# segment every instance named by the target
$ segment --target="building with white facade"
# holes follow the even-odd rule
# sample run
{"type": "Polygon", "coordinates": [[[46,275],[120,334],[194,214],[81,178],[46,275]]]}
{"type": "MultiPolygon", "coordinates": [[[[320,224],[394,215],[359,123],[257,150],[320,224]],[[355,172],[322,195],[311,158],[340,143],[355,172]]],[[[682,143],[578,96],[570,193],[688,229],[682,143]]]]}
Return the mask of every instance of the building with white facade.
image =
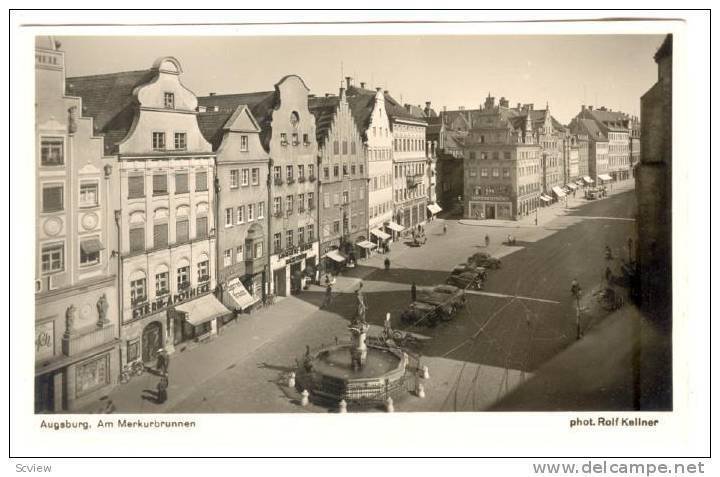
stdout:
{"type": "Polygon", "coordinates": [[[95,120],[95,131],[105,134],[105,152],[117,154],[119,166],[119,186],[115,191],[123,206],[114,214],[118,229],[120,264],[122,364],[135,361],[152,362],[161,348],[173,353],[175,345],[188,340],[202,340],[216,333],[218,321],[229,312],[215,297],[215,227],[213,186],[215,177],[215,154],[198,127],[196,96],[180,83],[181,65],[174,57],[157,59],[149,70],[70,78],[67,82],[68,91],[83,98],[83,107],[95,120]]]}

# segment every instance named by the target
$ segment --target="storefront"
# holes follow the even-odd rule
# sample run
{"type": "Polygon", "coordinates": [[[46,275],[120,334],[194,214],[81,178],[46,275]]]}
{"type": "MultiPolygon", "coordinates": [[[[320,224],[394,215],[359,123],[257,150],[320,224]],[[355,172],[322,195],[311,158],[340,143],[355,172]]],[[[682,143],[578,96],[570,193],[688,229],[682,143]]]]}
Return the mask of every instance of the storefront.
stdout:
{"type": "Polygon", "coordinates": [[[193,300],[177,305],[174,312],[176,316],[176,326],[181,323],[183,341],[192,340],[202,340],[216,334],[218,329],[217,320],[226,317],[232,313],[210,293],[193,300]]]}
{"type": "Polygon", "coordinates": [[[428,213],[429,211],[429,217],[431,221],[436,215],[442,211],[442,208],[436,203],[432,203],[427,206],[428,213]]]}
{"type": "Polygon", "coordinates": [[[379,249],[386,249],[391,238],[391,235],[377,228],[378,229],[371,229],[370,233],[376,244],[379,249]]]}
{"type": "Polygon", "coordinates": [[[322,259],[324,259],[325,271],[334,275],[338,275],[343,269],[347,265],[347,260],[345,256],[338,250],[329,250],[322,259]]]}
{"type": "MultiPolygon", "coordinates": [[[[387,232],[391,235],[393,241],[398,241],[401,233],[406,229],[406,227],[395,222],[391,221],[385,224],[387,232]]],[[[405,208],[405,213],[409,215],[411,210],[405,208]]],[[[407,218],[408,222],[412,219],[409,217],[407,218]]]]}
{"type": "Polygon", "coordinates": [[[480,201],[472,200],[469,203],[470,218],[478,220],[487,219],[498,219],[511,220],[513,219],[512,208],[512,202],[508,201],[486,200],[488,199],[480,201]]]}
{"type": "Polygon", "coordinates": [[[543,194],[540,195],[539,198],[542,204],[545,206],[549,205],[552,201],[553,200],[552,197],[549,196],[543,193],[543,194]]]}
{"type": "Polygon", "coordinates": [[[600,180],[602,184],[605,184],[614,181],[613,177],[607,174],[601,174],[599,175],[598,176],[599,181],[600,180]]]}
{"type": "Polygon", "coordinates": [[[583,178],[582,178],[585,184],[586,185],[590,186],[594,184],[594,180],[592,179],[588,176],[583,176],[583,178]]]}
{"type": "Polygon", "coordinates": [[[229,281],[226,285],[223,292],[223,303],[236,313],[245,312],[249,310],[260,301],[262,295],[261,288],[259,291],[250,287],[250,292],[238,277],[229,281]]]}
{"type": "Polygon", "coordinates": [[[559,200],[561,200],[565,199],[566,195],[566,194],[559,186],[555,186],[551,188],[553,193],[559,202],[559,200]]]}
{"type": "Polygon", "coordinates": [[[294,290],[302,289],[302,282],[306,275],[306,270],[310,269],[314,270],[317,265],[319,250],[319,243],[317,241],[292,247],[270,257],[270,267],[272,276],[271,280],[272,288],[271,292],[277,296],[288,296],[294,290]]]}
{"type": "Polygon", "coordinates": [[[356,243],[357,247],[361,250],[362,258],[367,258],[372,256],[373,250],[377,248],[377,245],[367,240],[362,240],[356,243]]]}

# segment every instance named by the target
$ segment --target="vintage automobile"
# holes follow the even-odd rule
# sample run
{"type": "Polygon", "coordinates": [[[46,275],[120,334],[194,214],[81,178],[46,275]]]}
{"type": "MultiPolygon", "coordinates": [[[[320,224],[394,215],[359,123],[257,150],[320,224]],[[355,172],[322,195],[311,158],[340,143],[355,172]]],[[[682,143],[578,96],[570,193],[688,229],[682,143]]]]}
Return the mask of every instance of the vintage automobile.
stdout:
{"type": "Polygon", "coordinates": [[[429,290],[423,290],[419,291],[416,301],[412,302],[408,308],[401,313],[401,319],[404,323],[423,324],[433,326],[439,321],[446,321],[451,320],[457,309],[464,306],[466,300],[464,290],[454,286],[448,285],[438,285],[429,290]]]}
{"type": "Polygon", "coordinates": [[[477,267],[483,267],[489,269],[499,269],[501,266],[501,260],[497,258],[493,257],[489,254],[485,252],[477,252],[468,258],[468,264],[471,264],[477,267]]]}
{"type": "Polygon", "coordinates": [[[442,296],[448,300],[449,300],[450,304],[454,309],[453,311],[465,305],[466,298],[464,289],[448,284],[434,286],[431,293],[436,296],[442,296]]]}
{"type": "Polygon", "coordinates": [[[454,286],[463,289],[470,289],[479,290],[483,289],[483,285],[485,278],[485,269],[481,267],[473,271],[467,271],[459,273],[454,273],[449,276],[446,281],[446,284],[454,286]]]}
{"type": "Polygon", "coordinates": [[[447,320],[449,316],[445,310],[434,304],[421,301],[415,301],[410,304],[408,308],[401,313],[401,321],[408,324],[417,325],[435,326],[439,320],[447,320]]]}

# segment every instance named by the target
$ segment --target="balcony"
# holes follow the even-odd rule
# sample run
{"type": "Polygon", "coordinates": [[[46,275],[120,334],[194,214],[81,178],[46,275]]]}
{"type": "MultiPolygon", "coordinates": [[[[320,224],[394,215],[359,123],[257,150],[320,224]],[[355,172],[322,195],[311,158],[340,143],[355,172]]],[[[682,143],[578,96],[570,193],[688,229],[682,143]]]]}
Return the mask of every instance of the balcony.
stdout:
{"type": "Polygon", "coordinates": [[[65,355],[69,357],[77,355],[83,352],[97,347],[115,340],[115,329],[112,323],[107,323],[101,326],[93,325],[77,330],[66,331],[62,339],[62,350],[65,355]]]}

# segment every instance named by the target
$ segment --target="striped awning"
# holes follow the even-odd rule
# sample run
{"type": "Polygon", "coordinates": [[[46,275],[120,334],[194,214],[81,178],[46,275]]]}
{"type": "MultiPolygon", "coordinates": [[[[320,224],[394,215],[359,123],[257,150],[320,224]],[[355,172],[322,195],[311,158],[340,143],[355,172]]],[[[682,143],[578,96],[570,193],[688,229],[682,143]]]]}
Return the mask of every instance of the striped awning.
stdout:
{"type": "Polygon", "coordinates": [[[382,240],[386,240],[390,238],[392,236],[391,235],[378,229],[372,229],[370,232],[372,235],[382,240]]]}
{"type": "Polygon", "coordinates": [[[552,187],[553,194],[554,192],[558,198],[566,197],[564,196],[566,195],[559,186],[556,186],[552,187]]]}
{"type": "Polygon", "coordinates": [[[185,303],[176,306],[174,310],[185,313],[185,319],[192,325],[197,326],[230,313],[231,312],[210,293],[201,297],[185,303]]]}
{"type": "Polygon", "coordinates": [[[592,184],[595,182],[588,176],[583,176],[583,180],[588,184],[592,184]]]}
{"type": "Polygon", "coordinates": [[[427,208],[430,211],[432,215],[435,215],[442,211],[442,208],[437,204],[433,203],[428,205],[427,208]]]}
{"type": "Polygon", "coordinates": [[[396,232],[401,232],[406,229],[405,228],[405,227],[392,221],[387,224],[387,227],[396,232]]]}
{"type": "Polygon", "coordinates": [[[612,181],[613,179],[612,177],[606,174],[602,174],[598,175],[598,178],[604,181],[612,181]]]}
{"type": "Polygon", "coordinates": [[[357,243],[358,246],[367,249],[372,249],[377,247],[377,245],[369,241],[365,240],[364,240],[357,243]]]}
{"type": "Polygon", "coordinates": [[[565,186],[568,188],[572,190],[575,190],[579,187],[575,184],[573,183],[569,183],[565,186]]]}
{"type": "Polygon", "coordinates": [[[327,252],[326,256],[336,262],[340,263],[345,262],[346,258],[338,251],[336,250],[332,250],[328,252],[327,252]]]}

